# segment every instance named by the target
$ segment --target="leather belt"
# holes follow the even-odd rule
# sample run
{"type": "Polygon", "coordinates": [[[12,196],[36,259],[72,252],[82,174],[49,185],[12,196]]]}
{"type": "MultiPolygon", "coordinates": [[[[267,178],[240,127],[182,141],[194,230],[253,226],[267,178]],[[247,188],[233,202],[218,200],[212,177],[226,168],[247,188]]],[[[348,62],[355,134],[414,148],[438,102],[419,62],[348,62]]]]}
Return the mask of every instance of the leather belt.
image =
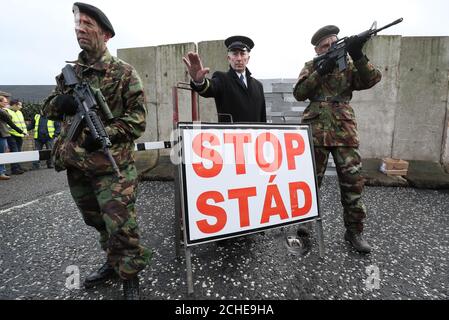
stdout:
{"type": "Polygon", "coordinates": [[[327,96],[325,97],[315,97],[310,100],[312,102],[321,102],[338,103],[342,103],[346,104],[350,102],[349,101],[342,98],[343,97],[335,96],[327,96]]]}

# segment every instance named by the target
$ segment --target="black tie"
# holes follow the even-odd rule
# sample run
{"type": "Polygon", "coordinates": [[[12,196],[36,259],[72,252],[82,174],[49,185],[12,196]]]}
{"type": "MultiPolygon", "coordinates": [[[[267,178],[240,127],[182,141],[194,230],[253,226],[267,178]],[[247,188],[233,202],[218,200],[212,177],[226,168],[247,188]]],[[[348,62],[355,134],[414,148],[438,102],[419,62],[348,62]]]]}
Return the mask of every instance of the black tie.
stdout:
{"type": "Polygon", "coordinates": [[[244,87],[246,87],[246,85],[244,81],[244,77],[242,73],[239,78],[244,87]]]}

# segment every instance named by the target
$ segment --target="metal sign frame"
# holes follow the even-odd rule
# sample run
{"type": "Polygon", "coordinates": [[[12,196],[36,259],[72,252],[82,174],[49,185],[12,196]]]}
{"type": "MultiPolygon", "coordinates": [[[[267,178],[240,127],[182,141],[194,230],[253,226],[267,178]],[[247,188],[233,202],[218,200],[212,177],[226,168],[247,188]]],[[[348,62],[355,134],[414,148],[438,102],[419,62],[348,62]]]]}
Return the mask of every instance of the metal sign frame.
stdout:
{"type": "Polygon", "coordinates": [[[187,199],[186,194],[187,190],[186,185],[185,166],[184,161],[179,161],[177,166],[175,181],[175,186],[177,195],[175,195],[175,218],[176,250],[177,257],[180,258],[181,248],[181,237],[183,237],[182,243],[186,260],[187,283],[189,295],[194,292],[191,256],[191,250],[193,246],[209,243],[218,240],[236,237],[240,235],[247,235],[262,232],[265,230],[280,229],[289,226],[297,225],[312,221],[315,221],[319,246],[319,251],[320,257],[324,257],[325,253],[322,220],[320,209],[320,201],[318,183],[316,172],[312,134],[310,126],[305,124],[279,124],[229,123],[208,123],[182,122],[177,124],[178,134],[178,141],[177,141],[180,159],[183,159],[185,154],[182,148],[182,142],[183,138],[182,129],[189,129],[197,128],[210,129],[224,129],[228,128],[243,129],[286,129],[291,130],[301,128],[307,128],[308,132],[309,147],[311,151],[314,174],[314,178],[318,215],[314,217],[298,221],[291,221],[273,226],[269,226],[248,231],[249,232],[240,232],[224,236],[212,237],[206,241],[189,241],[188,228],[187,199]]]}

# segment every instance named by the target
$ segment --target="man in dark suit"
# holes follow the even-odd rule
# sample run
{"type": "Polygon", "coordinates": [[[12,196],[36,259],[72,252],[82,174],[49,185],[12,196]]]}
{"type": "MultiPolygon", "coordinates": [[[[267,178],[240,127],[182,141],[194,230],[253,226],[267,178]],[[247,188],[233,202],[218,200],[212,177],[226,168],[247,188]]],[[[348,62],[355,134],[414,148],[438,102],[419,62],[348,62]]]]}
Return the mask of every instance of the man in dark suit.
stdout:
{"type": "Polygon", "coordinates": [[[204,68],[198,54],[190,51],[183,60],[187,67],[191,78],[191,88],[204,97],[214,97],[215,99],[219,122],[266,122],[266,107],[262,84],[257,80],[251,77],[251,73],[247,67],[250,57],[250,51],[254,47],[254,43],[250,38],[243,36],[233,36],[225,40],[225,45],[228,51],[227,57],[230,67],[229,72],[222,72],[218,71],[214,73],[211,79],[205,77],[209,72],[209,68],[204,68]]]}

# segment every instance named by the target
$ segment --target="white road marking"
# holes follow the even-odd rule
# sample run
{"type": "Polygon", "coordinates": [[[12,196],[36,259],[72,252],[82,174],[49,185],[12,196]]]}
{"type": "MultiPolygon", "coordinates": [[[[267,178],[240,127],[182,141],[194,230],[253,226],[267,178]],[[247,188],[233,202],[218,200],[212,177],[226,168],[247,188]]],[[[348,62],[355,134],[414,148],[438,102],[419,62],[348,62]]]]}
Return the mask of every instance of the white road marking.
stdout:
{"type": "Polygon", "coordinates": [[[7,213],[16,209],[20,209],[28,206],[35,203],[47,198],[50,198],[64,194],[64,192],[61,192],[47,196],[43,198],[38,199],[16,206],[7,209],[1,210],[0,209],[0,214],[7,213]]]}

